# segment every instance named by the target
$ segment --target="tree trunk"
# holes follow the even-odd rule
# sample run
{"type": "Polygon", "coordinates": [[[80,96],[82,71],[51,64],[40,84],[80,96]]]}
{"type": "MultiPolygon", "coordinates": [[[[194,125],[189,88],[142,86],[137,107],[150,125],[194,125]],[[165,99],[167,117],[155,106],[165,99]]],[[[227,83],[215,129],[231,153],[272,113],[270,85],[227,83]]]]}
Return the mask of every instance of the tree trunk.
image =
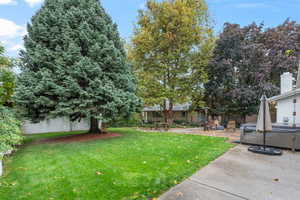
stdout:
{"type": "Polygon", "coordinates": [[[107,132],[107,124],[102,122],[101,125],[101,133],[106,134],[107,132]]]}
{"type": "Polygon", "coordinates": [[[167,123],[168,119],[167,112],[167,110],[165,110],[164,109],[163,114],[164,123],[167,123]]]}
{"type": "Polygon", "coordinates": [[[242,123],[245,124],[246,122],[247,116],[246,115],[242,115],[242,123]]]}
{"type": "Polygon", "coordinates": [[[173,104],[170,100],[169,102],[170,102],[168,106],[167,105],[167,101],[165,100],[163,104],[163,110],[164,122],[170,125],[170,127],[173,123],[173,104]]]}
{"type": "Polygon", "coordinates": [[[170,125],[174,124],[173,123],[173,111],[171,110],[165,110],[163,111],[164,119],[164,123],[166,123],[170,125]]]}
{"type": "Polygon", "coordinates": [[[93,117],[91,117],[90,120],[90,129],[88,133],[95,134],[102,134],[102,132],[99,128],[99,120],[93,117]]]}

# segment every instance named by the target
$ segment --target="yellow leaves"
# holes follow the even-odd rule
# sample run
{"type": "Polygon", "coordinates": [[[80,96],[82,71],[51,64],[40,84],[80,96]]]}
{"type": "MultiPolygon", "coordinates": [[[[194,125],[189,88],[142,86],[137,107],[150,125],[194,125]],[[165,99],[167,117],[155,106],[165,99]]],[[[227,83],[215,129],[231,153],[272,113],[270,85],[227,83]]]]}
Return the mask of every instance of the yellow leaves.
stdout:
{"type": "Polygon", "coordinates": [[[12,182],[11,185],[13,186],[15,186],[19,183],[15,182],[12,182]]]}
{"type": "Polygon", "coordinates": [[[187,99],[193,92],[194,84],[202,83],[207,80],[206,70],[204,68],[208,63],[213,50],[213,45],[214,41],[211,28],[207,16],[207,12],[204,0],[194,1],[196,0],[179,0],[158,2],[153,0],[147,2],[146,10],[140,11],[138,22],[132,39],[128,54],[131,62],[134,66],[134,70],[138,80],[138,95],[142,97],[145,103],[157,104],[162,102],[162,99],[173,99],[175,103],[181,103],[187,99]],[[192,71],[194,75],[188,75],[192,71]]]}
{"type": "MultiPolygon", "coordinates": [[[[183,40],[179,45],[185,45],[184,42],[188,40],[193,41],[200,41],[202,37],[199,37],[201,31],[202,30],[206,30],[208,28],[204,25],[208,23],[205,18],[198,17],[199,13],[198,10],[197,5],[191,4],[186,1],[175,0],[174,2],[152,2],[148,2],[148,10],[143,12],[139,17],[138,23],[135,34],[132,41],[137,44],[143,39],[151,40],[153,42],[152,47],[158,49],[161,45],[165,46],[163,48],[167,48],[169,44],[164,40],[174,41],[176,37],[179,41],[183,40]],[[203,24],[201,30],[199,29],[200,24],[203,24]],[[204,20],[201,22],[198,20],[204,20]]],[[[202,11],[200,15],[206,15],[206,11],[202,11]]],[[[181,47],[177,45],[177,47],[181,47]]]]}
{"type": "Polygon", "coordinates": [[[28,169],[23,167],[18,167],[17,169],[22,171],[26,171],[28,169]]]}
{"type": "Polygon", "coordinates": [[[171,32],[167,32],[165,35],[166,39],[171,40],[175,40],[176,38],[176,34],[175,34],[171,32]]]}
{"type": "Polygon", "coordinates": [[[286,56],[289,56],[293,54],[294,52],[294,50],[286,50],[285,53],[286,56]]]}
{"type": "Polygon", "coordinates": [[[98,172],[97,170],[96,175],[100,176],[98,175],[103,175],[103,173],[99,171],[98,172]]]}

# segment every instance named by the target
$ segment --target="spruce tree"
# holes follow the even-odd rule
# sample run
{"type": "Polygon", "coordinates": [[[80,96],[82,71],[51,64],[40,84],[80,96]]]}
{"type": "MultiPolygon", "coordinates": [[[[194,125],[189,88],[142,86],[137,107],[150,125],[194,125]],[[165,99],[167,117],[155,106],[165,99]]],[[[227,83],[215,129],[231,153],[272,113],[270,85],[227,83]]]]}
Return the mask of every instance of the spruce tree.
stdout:
{"type": "Polygon", "coordinates": [[[122,115],[127,115],[137,110],[140,106],[140,100],[135,94],[136,89],[135,80],[131,68],[126,59],[126,53],[116,25],[105,11],[98,0],[46,0],[41,8],[32,18],[31,22],[28,26],[28,35],[24,38],[25,50],[21,52],[21,59],[23,64],[16,91],[16,100],[18,104],[24,111],[25,116],[34,121],[39,121],[50,118],[68,116],[73,121],[89,118],[91,122],[90,133],[102,132],[98,129],[98,120],[108,122],[122,115]]]}

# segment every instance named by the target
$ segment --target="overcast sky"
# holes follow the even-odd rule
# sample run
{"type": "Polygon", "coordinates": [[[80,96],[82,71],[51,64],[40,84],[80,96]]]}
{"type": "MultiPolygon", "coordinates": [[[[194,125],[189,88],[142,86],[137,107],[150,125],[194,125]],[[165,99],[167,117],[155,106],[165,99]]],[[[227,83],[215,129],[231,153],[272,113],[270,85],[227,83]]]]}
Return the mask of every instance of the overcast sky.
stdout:
{"type": "MultiPolygon", "coordinates": [[[[237,23],[243,25],[243,26],[251,23],[254,21],[258,23],[264,22],[269,27],[275,26],[283,22],[285,19],[290,18],[300,23],[300,0],[206,0],[209,6],[209,10],[213,20],[214,20],[216,33],[220,32],[225,22],[237,23]]],[[[3,43],[6,48],[6,55],[16,57],[20,49],[23,48],[23,43],[22,39],[26,32],[26,24],[30,21],[31,17],[40,7],[44,0],[0,0],[0,42],[3,43]]],[[[132,33],[132,29],[137,16],[137,10],[143,8],[146,0],[101,0],[104,7],[118,25],[122,37],[128,40],[132,33]]]]}

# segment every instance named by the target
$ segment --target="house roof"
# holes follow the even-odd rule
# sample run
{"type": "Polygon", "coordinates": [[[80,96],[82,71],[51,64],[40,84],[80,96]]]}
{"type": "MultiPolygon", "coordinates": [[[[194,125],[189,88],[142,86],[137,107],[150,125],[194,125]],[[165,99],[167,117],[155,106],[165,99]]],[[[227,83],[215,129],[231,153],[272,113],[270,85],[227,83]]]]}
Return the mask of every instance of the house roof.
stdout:
{"type": "MultiPolygon", "coordinates": [[[[191,105],[190,103],[186,103],[184,104],[178,104],[173,106],[173,111],[188,111],[191,105]]],[[[162,111],[162,109],[160,105],[156,105],[151,107],[146,107],[142,110],[145,112],[158,111],[162,111]]]]}
{"type": "Polygon", "coordinates": [[[300,88],[293,90],[289,92],[287,92],[283,94],[269,98],[268,100],[272,102],[273,101],[277,102],[276,101],[292,97],[298,95],[300,95],[300,88]]]}

